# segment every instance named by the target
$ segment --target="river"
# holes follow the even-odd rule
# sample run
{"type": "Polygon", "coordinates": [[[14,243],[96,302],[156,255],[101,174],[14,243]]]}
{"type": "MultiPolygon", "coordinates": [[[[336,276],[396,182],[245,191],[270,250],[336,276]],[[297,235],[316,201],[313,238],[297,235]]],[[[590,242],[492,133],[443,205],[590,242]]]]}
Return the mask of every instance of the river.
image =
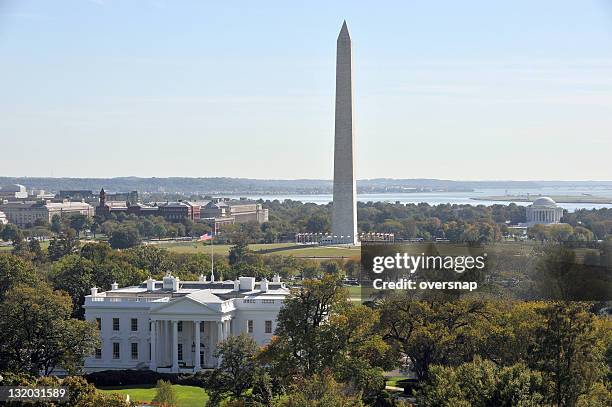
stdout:
{"type": "MultiPolygon", "coordinates": [[[[509,204],[505,202],[475,199],[470,198],[504,195],[522,195],[526,194],[535,195],[571,195],[578,196],[582,194],[589,194],[600,197],[612,197],[612,189],[596,188],[541,188],[537,189],[482,189],[471,192],[439,192],[405,193],[378,193],[358,194],[358,202],[389,202],[412,203],[416,204],[425,202],[431,205],[448,204],[463,204],[480,205],[509,204]]],[[[287,194],[283,195],[246,195],[252,199],[275,200],[282,201],[288,199],[309,203],[326,204],[332,201],[332,194],[287,194]]],[[[572,212],[577,209],[610,208],[612,205],[608,204],[574,203],[558,203],[559,206],[572,212]]],[[[516,202],[517,205],[528,206],[530,202],[516,202]]]]}

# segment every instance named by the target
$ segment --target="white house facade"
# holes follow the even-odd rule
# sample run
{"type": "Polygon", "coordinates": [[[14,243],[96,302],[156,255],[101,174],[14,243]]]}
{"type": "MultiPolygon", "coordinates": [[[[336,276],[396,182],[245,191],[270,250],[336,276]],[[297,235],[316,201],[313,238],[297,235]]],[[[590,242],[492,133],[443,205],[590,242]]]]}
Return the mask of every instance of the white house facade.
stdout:
{"type": "Polygon", "coordinates": [[[289,291],[276,275],[270,283],[265,278],[258,282],[252,277],[241,277],[234,281],[215,282],[213,274],[208,282],[202,275],[198,281],[180,281],[178,277],[168,275],[161,281],[149,279],[139,286],[120,288],[115,284],[107,292],[99,292],[94,286],[84,302],[85,319],[97,322],[100,332],[101,346],[92,357],[87,358],[84,367],[86,372],[114,369],[149,369],[160,372],[175,373],[181,372],[190,373],[203,369],[216,367],[220,361],[214,355],[218,343],[232,335],[247,333],[260,345],[268,343],[271,339],[276,326],[277,315],[289,291]]]}

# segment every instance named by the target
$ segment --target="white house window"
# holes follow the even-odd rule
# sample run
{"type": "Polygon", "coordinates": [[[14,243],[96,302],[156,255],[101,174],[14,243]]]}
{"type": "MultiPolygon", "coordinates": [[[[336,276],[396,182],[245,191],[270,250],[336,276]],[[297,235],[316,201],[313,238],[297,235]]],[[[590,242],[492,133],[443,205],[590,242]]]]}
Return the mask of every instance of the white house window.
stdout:
{"type": "Polygon", "coordinates": [[[131,331],[138,331],[138,319],[136,318],[132,318],[131,321],[131,331]]]}
{"type": "Polygon", "coordinates": [[[272,321],[268,320],[266,321],[265,322],[265,333],[268,334],[272,333],[272,321]]]}
{"type": "Polygon", "coordinates": [[[100,330],[101,330],[101,325],[102,323],[101,318],[96,318],[97,329],[100,330]]]}
{"type": "Polygon", "coordinates": [[[113,342],[112,346],[113,350],[113,359],[120,359],[120,343],[116,342],[113,342]]]}
{"type": "Polygon", "coordinates": [[[247,329],[248,333],[253,333],[254,329],[254,321],[252,320],[248,320],[247,323],[247,329]]]}
{"type": "Polygon", "coordinates": [[[102,357],[102,352],[101,348],[96,348],[95,351],[95,359],[101,359],[102,357]]]}
{"type": "Polygon", "coordinates": [[[200,324],[200,332],[204,332],[204,324],[202,321],[200,324]]]}
{"type": "Polygon", "coordinates": [[[120,322],[119,318],[113,318],[113,331],[119,331],[120,329],[120,322]]]}
{"type": "Polygon", "coordinates": [[[183,344],[178,343],[178,360],[181,361],[183,360],[183,344]]]}
{"type": "Polygon", "coordinates": [[[182,321],[179,321],[177,325],[177,328],[178,332],[182,332],[183,330],[183,325],[182,321]]]}
{"type": "Polygon", "coordinates": [[[131,357],[133,360],[137,360],[138,358],[138,343],[134,342],[132,343],[131,344],[131,357]]]}

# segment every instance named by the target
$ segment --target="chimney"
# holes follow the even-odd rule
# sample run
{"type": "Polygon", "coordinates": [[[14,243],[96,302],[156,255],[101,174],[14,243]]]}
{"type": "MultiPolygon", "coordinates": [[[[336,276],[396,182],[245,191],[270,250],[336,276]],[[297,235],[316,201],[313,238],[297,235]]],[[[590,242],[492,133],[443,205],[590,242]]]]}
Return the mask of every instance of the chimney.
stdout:
{"type": "Polygon", "coordinates": [[[111,286],[111,290],[117,290],[119,287],[117,282],[116,281],[112,283],[111,286]]]}
{"type": "Polygon", "coordinates": [[[147,290],[149,291],[153,291],[155,287],[155,280],[153,280],[150,276],[146,281],[147,286],[147,290]]]}
{"type": "Polygon", "coordinates": [[[268,282],[266,278],[265,277],[261,280],[260,285],[261,292],[267,292],[268,290],[268,282]]]}
{"type": "Polygon", "coordinates": [[[204,274],[200,274],[199,278],[199,282],[206,282],[207,280],[206,276],[204,274]]]}
{"type": "Polygon", "coordinates": [[[250,291],[254,290],[255,284],[255,278],[253,277],[239,277],[240,292],[241,291],[250,291]]]}
{"type": "Polygon", "coordinates": [[[98,293],[98,288],[94,286],[94,287],[91,288],[91,295],[92,297],[96,297],[98,293]]]}
{"type": "Polygon", "coordinates": [[[281,279],[278,273],[273,276],[272,282],[278,283],[282,280],[281,279]]]}
{"type": "Polygon", "coordinates": [[[233,290],[236,291],[240,291],[240,282],[237,278],[235,281],[234,279],[234,286],[233,290]]]}

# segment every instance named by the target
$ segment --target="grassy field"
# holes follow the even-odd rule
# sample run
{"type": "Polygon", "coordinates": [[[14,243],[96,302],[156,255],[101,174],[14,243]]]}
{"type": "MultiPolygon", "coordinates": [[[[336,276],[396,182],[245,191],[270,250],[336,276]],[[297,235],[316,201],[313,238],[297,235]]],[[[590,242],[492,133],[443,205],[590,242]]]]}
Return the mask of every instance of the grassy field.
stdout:
{"type": "MultiPolygon", "coordinates": [[[[178,407],[203,407],[208,397],[206,393],[202,388],[192,386],[174,385],[172,387],[176,390],[178,398],[178,407]]],[[[117,388],[113,387],[101,389],[97,391],[109,393],[116,393],[124,395],[130,395],[130,399],[134,401],[151,402],[155,396],[156,392],[156,388],[152,385],[148,386],[132,386],[117,388]]]]}
{"type": "Polygon", "coordinates": [[[388,386],[392,386],[397,387],[399,382],[408,378],[409,377],[403,376],[392,376],[386,378],[386,385],[388,386]]]}
{"type": "MultiPolygon", "coordinates": [[[[360,248],[354,248],[330,246],[318,247],[317,246],[311,247],[298,246],[292,243],[278,243],[276,244],[252,244],[248,247],[255,252],[264,252],[263,254],[291,255],[302,258],[341,258],[358,257],[360,254],[360,248]]],[[[210,254],[212,249],[210,245],[203,245],[202,243],[188,242],[182,243],[162,243],[155,246],[179,253],[203,253],[210,254]]],[[[214,245],[214,254],[227,255],[231,245],[214,245]]]]}

